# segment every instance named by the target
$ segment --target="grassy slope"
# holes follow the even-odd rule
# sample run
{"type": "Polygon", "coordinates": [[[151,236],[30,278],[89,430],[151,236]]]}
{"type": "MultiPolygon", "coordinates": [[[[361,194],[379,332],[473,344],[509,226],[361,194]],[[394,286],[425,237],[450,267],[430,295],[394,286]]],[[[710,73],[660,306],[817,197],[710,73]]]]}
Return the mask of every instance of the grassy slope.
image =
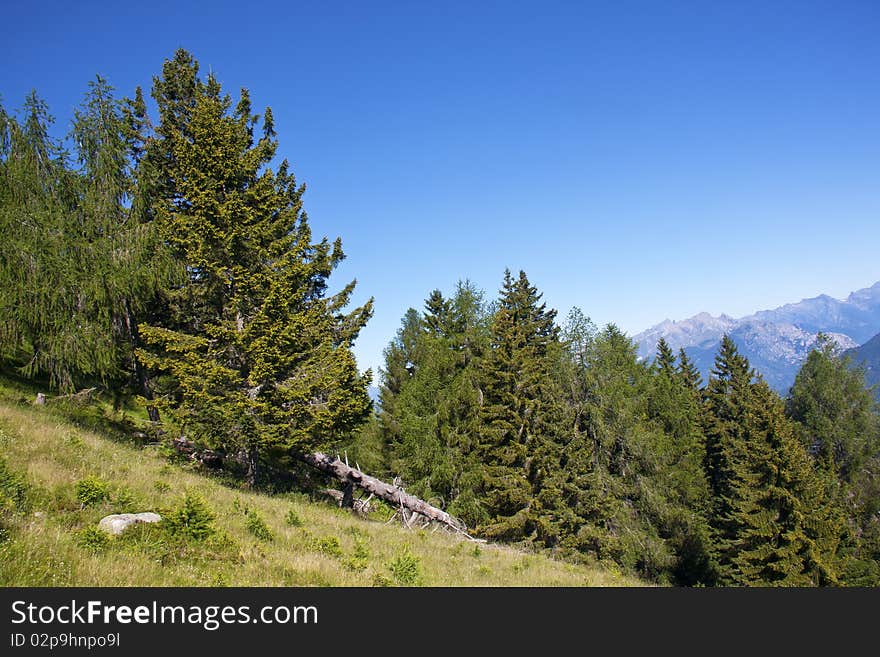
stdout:
{"type": "Polygon", "coordinates": [[[0,399],[0,453],[12,471],[24,474],[31,490],[31,509],[13,518],[11,538],[0,544],[0,585],[192,586],[228,585],[349,586],[388,585],[397,581],[391,563],[407,553],[417,558],[419,576],[415,583],[431,586],[573,586],[637,585],[641,584],[605,568],[574,565],[500,546],[476,544],[442,532],[418,531],[355,517],[335,507],[295,495],[270,496],[238,489],[168,461],[157,446],[138,447],[77,426],[58,414],[7,399],[0,399]],[[200,493],[215,514],[218,534],[207,542],[175,542],[156,527],[134,528],[96,553],[81,544],[80,534],[107,513],[167,509],[177,504],[185,491],[200,493]],[[75,494],[75,482],[92,474],[110,483],[111,500],[81,510],[75,494]],[[258,512],[275,536],[273,541],[258,540],[247,528],[246,507],[258,512]],[[293,527],[285,520],[291,510],[303,524],[293,527]]]}

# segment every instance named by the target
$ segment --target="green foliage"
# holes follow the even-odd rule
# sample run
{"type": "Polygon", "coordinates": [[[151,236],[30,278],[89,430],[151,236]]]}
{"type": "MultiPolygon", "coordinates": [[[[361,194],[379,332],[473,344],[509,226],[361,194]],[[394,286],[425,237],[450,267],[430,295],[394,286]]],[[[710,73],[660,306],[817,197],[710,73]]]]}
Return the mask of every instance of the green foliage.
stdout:
{"type": "Polygon", "coordinates": [[[479,427],[473,456],[482,466],[477,489],[486,518],[478,528],[487,537],[505,540],[522,540],[536,532],[538,539],[550,546],[555,542],[555,533],[542,516],[552,516],[560,499],[553,487],[544,485],[558,464],[559,438],[562,410],[553,374],[559,349],[559,331],[554,322],[556,311],[547,309],[541,301],[541,295],[521,270],[516,280],[507,270],[491,328],[491,347],[481,364],[480,378],[483,402],[479,410],[479,427]],[[532,500],[539,491],[545,491],[537,506],[532,500]]]}
{"type": "Polygon", "coordinates": [[[103,552],[110,544],[113,539],[108,533],[96,527],[88,527],[77,533],[77,542],[79,546],[90,552],[97,554],[103,552]]]}
{"type": "Polygon", "coordinates": [[[848,358],[838,358],[836,344],[829,338],[820,334],[818,345],[809,355],[799,371],[787,401],[787,415],[800,424],[800,438],[805,447],[830,471],[837,475],[843,482],[850,483],[868,459],[880,451],[880,423],[876,409],[876,401],[866,385],[864,371],[852,368],[848,358]]]}
{"type": "Polygon", "coordinates": [[[19,513],[27,510],[29,506],[28,501],[28,487],[22,476],[10,470],[5,460],[0,456],[0,513],[19,513]]]}
{"type": "Polygon", "coordinates": [[[164,521],[165,526],[172,535],[192,539],[196,541],[203,541],[210,537],[215,531],[213,523],[215,517],[205,501],[200,495],[190,492],[186,492],[183,498],[175,508],[165,516],[164,521]]]}
{"type": "Polygon", "coordinates": [[[342,547],[338,537],[332,535],[323,537],[317,543],[319,552],[334,558],[341,558],[343,555],[342,547]]]}
{"type": "Polygon", "coordinates": [[[848,585],[873,586],[880,583],[880,482],[880,414],[871,390],[867,387],[864,370],[852,367],[848,358],[839,356],[837,347],[828,337],[820,334],[818,344],[801,367],[786,403],[786,413],[796,424],[796,433],[801,443],[814,457],[818,477],[825,477],[827,494],[833,498],[845,518],[846,529],[841,548],[841,580],[848,585]]]}
{"type": "Polygon", "coordinates": [[[370,558],[370,552],[365,542],[359,539],[355,541],[355,545],[352,555],[346,560],[345,564],[349,569],[357,571],[363,571],[368,567],[370,558]]]}
{"type": "Polygon", "coordinates": [[[246,526],[248,531],[257,538],[262,541],[270,542],[274,540],[274,535],[264,520],[254,509],[248,509],[246,516],[246,526]]]}
{"type": "Polygon", "coordinates": [[[45,103],[33,93],[26,99],[22,124],[0,110],[0,123],[6,138],[0,141],[0,231],[4,236],[0,249],[0,313],[5,320],[0,328],[0,359],[18,365],[27,377],[47,377],[53,386],[65,391],[95,380],[111,384],[118,393],[133,386],[137,367],[132,354],[138,342],[136,325],[170,275],[170,265],[150,223],[141,214],[137,190],[136,157],[131,148],[132,128],[106,80],[96,77],[76,112],[69,137],[76,159],[70,160],[63,144],[49,137],[52,120],[45,103]]]}
{"type": "Polygon", "coordinates": [[[304,524],[301,518],[297,512],[293,509],[289,509],[285,517],[285,521],[289,526],[296,527],[300,527],[304,524]]]}
{"type": "Polygon", "coordinates": [[[376,472],[391,477],[399,476],[409,491],[470,519],[474,462],[467,454],[472,450],[480,400],[477,369],[480,356],[488,343],[488,311],[482,295],[469,281],[458,282],[453,296],[447,299],[436,289],[426,302],[423,315],[412,309],[407,311],[397,335],[385,352],[385,366],[382,372],[381,411],[351,452],[361,455],[366,452],[369,460],[378,466],[376,472]]]}
{"type": "Polygon", "coordinates": [[[188,273],[182,285],[168,292],[171,315],[139,328],[149,348],[137,353],[149,367],[170,376],[173,388],[161,404],[194,441],[246,456],[248,483],[256,484],[261,464],[269,456],[292,448],[311,449],[351,434],[368,416],[371,405],[366,389],[370,374],[359,374],[350,346],[372,313],[372,301],[344,315],[341,311],[349,302],[355,283],[327,296],[327,278],[344,257],[340,240],[312,242],[311,230],[302,207],[303,186],[298,185],[285,160],[274,170],[269,166],[277,150],[271,110],[265,110],[260,131],[246,89],[235,106],[214,77],[199,79],[197,63],[184,51],[179,51],[153,87],[162,120],[144,158],[161,174],[151,207],[159,232],[188,273]]]}
{"type": "Polygon", "coordinates": [[[388,567],[395,582],[400,586],[419,586],[421,579],[421,567],[419,558],[411,553],[409,550],[404,550],[389,563],[388,567]]]}
{"type": "Polygon", "coordinates": [[[734,344],[725,336],[708,388],[706,421],[707,431],[707,463],[714,503],[711,519],[715,554],[721,584],[823,585],[836,583],[838,578],[838,552],[844,522],[825,482],[813,469],[808,454],[794,436],[795,428],[785,416],[782,402],[762,380],[755,381],[747,360],[738,353],[734,344]]]}
{"type": "Polygon", "coordinates": [[[30,505],[28,486],[20,475],[10,470],[5,460],[0,455],[0,545],[10,537],[13,518],[29,509],[30,505]]]}
{"type": "Polygon", "coordinates": [[[75,487],[76,497],[82,507],[87,507],[99,504],[110,498],[110,487],[109,483],[96,476],[90,475],[77,482],[75,487]]]}

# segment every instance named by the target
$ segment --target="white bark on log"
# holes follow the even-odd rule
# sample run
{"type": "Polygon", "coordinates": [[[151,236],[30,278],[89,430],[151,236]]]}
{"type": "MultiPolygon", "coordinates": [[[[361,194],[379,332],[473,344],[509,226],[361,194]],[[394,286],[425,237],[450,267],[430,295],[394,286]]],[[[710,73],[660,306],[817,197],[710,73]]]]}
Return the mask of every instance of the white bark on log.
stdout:
{"type": "Polygon", "coordinates": [[[343,482],[350,482],[396,507],[402,507],[412,512],[449,527],[460,533],[466,533],[465,526],[460,520],[395,486],[368,475],[357,469],[349,466],[341,460],[321,453],[307,454],[293,453],[295,457],[323,472],[330,474],[343,482]]]}
{"type": "MultiPolygon", "coordinates": [[[[455,517],[415,496],[407,493],[397,484],[389,484],[364,473],[360,469],[351,467],[341,460],[322,453],[307,454],[291,451],[293,457],[345,483],[350,483],[387,502],[397,509],[404,509],[450,528],[472,540],[476,540],[467,533],[465,524],[455,517]]],[[[221,464],[224,459],[230,457],[214,450],[204,450],[197,448],[195,444],[182,437],[173,441],[175,448],[180,452],[188,455],[193,459],[215,467],[221,464]]],[[[408,521],[403,514],[404,525],[409,526],[413,518],[408,521]]]]}

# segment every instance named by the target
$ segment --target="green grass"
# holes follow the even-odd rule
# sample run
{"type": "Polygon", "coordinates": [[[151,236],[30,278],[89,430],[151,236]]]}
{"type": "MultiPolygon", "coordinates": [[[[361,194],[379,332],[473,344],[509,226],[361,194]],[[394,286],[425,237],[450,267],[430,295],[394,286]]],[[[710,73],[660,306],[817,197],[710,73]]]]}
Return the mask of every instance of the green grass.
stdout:
{"type": "Polygon", "coordinates": [[[67,419],[56,408],[30,406],[21,400],[34,397],[7,390],[0,400],[0,455],[7,469],[26,484],[27,504],[7,505],[0,518],[7,531],[0,533],[0,586],[635,586],[643,584],[610,568],[571,564],[501,546],[479,545],[442,531],[414,530],[356,517],[334,506],[293,494],[271,496],[233,487],[185,465],[170,463],[159,446],[121,440],[118,431],[105,432],[67,419]],[[101,517],[113,512],[157,511],[170,522],[136,526],[118,537],[102,537],[93,531],[101,517]],[[205,531],[179,532],[181,518],[205,531]],[[203,501],[208,514],[202,514],[198,502],[203,501]]]}

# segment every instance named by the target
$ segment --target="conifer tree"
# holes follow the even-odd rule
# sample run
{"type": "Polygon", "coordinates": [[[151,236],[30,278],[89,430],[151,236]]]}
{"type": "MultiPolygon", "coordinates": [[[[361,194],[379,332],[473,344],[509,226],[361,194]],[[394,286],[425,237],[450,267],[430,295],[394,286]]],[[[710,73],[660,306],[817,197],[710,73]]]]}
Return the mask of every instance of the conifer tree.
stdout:
{"type": "Polygon", "coordinates": [[[0,305],[6,318],[3,342],[14,361],[24,362],[23,372],[30,377],[46,375],[54,386],[67,391],[86,382],[102,382],[120,396],[124,389],[136,388],[141,377],[134,350],[138,343],[136,324],[141,313],[167,279],[170,269],[153,231],[139,216],[135,179],[136,155],[133,145],[136,140],[121,102],[113,97],[113,88],[98,76],[75,114],[70,137],[74,145],[75,161],[48,135],[51,118],[44,103],[32,93],[26,104],[26,121],[21,125],[7,118],[2,173],[0,219],[9,238],[1,246],[0,269],[6,282],[0,295],[0,305]]]}
{"type": "Polygon", "coordinates": [[[676,370],[675,356],[665,339],[661,337],[658,342],[657,347],[656,357],[654,362],[656,367],[662,375],[671,377],[676,370]]]}
{"type": "Polygon", "coordinates": [[[811,352],[799,371],[786,403],[786,414],[794,420],[801,443],[813,455],[818,477],[825,477],[828,482],[828,495],[833,497],[847,520],[847,536],[840,551],[846,555],[840,576],[847,584],[876,586],[880,579],[880,498],[877,494],[880,468],[880,412],[871,391],[866,387],[863,370],[853,367],[848,358],[840,356],[835,344],[826,336],[820,334],[817,347],[811,352]]]}
{"type": "Polygon", "coordinates": [[[825,484],[813,471],[807,454],[794,436],[794,428],[785,417],[782,402],[764,381],[753,386],[745,422],[746,430],[743,442],[734,446],[735,456],[730,522],[735,528],[736,541],[725,546],[731,562],[725,563],[728,582],[750,585],[785,585],[790,586],[829,585],[837,582],[837,552],[844,529],[842,516],[832,500],[827,497],[825,484]]]}
{"type": "Polygon", "coordinates": [[[553,362],[559,347],[559,330],[554,321],[557,313],[541,302],[541,295],[522,271],[516,279],[506,270],[497,309],[492,320],[490,348],[482,366],[483,405],[480,412],[481,426],[475,451],[483,469],[479,495],[487,519],[480,529],[484,535],[511,540],[529,538],[536,528],[535,519],[542,511],[531,507],[534,498],[558,461],[556,431],[561,410],[552,375],[553,362]]]}
{"type": "Polygon", "coordinates": [[[878,422],[877,403],[865,383],[864,372],[853,367],[848,357],[838,357],[836,344],[827,336],[820,334],[817,348],[811,351],[796,377],[787,401],[787,412],[802,428],[801,437],[806,448],[829,470],[845,482],[851,482],[866,460],[880,451],[880,422],[878,422]]]}
{"type": "Polygon", "coordinates": [[[386,365],[383,371],[383,402],[379,417],[387,447],[392,474],[401,477],[408,490],[432,500],[472,525],[478,521],[479,509],[473,494],[470,456],[479,402],[476,369],[486,338],[486,311],[482,293],[466,281],[459,282],[452,297],[444,300],[440,291],[434,291],[428,298],[423,316],[411,309],[405,316],[397,337],[386,351],[386,365]],[[403,360],[409,361],[409,369],[400,367],[403,360]]]}
{"type": "Polygon", "coordinates": [[[838,552],[842,531],[842,521],[827,493],[827,485],[813,472],[806,452],[794,437],[793,428],[784,415],[782,402],[760,378],[756,381],[747,360],[739,354],[733,342],[725,335],[708,385],[705,414],[707,446],[706,466],[713,497],[712,530],[720,584],[762,584],[823,585],[837,582],[838,552]]]}
{"type": "MultiPolygon", "coordinates": [[[[705,460],[705,440],[702,428],[702,411],[699,390],[695,390],[691,379],[682,375],[682,370],[675,367],[674,356],[665,341],[661,341],[648,394],[647,416],[657,427],[650,449],[653,463],[653,475],[661,492],[652,506],[658,531],[676,555],[675,565],[671,568],[673,581],[682,585],[712,584],[716,577],[712,560],[708,515],[711,511],[709,486],[703,465],[705,460]]],[[[689,371],[690,363],[684,360],[685,371],[689,371]]]]}
{"type": "Polygon", "coordinates": [[[700,394],[703,384],[702,377],[698,369],[691,359],[687,355],[683,347],[678,353],[679,363],[677,370],[678,375],[687,387],[700,394]]]}
{"type": "Polygon", "coordinates": [[[449,329],[448,325],[450,309],[450,302],[444,298],[440,290],[433,290],[425,303],[425,308],[424,319],[427,330],[435,334],[441,336],[446,335],[449,329]]]}
{"type": "Polygon", "coordinates": [[[277,149],[271,111],[264,112],[261,135],[255,136],[257,121],[245,89],[235,107],[213,77],[203,83],[193,76],[185,54],[178,53],[155,85],[154,95],[166,99],[158,131],[164,141],[158,168],[170,183],[157,191],[152,211],[163,237],[186,267],[186,281],[168,296],[176,314],[169,326],[142,325],[141,331],[150,348],[139,353],[149,366],[173,375],[177,388],[161,401],[191,440],[240,454],[247,464],[247,482],[255,484],[262,458],[294,448],[311,449],[344,437],[367,418],[371,404],[366,389],[370,376],[359,374],[350,347],[372,312],[372,302],[343,314],[354,288],[353,282],[334,295],[327,295],[327,278],[344,257],[340,240],[313,242],[308,219],[302,209],[303,186],[298,186],[285,160],[273,171],[269,166],[277,149]]]}

